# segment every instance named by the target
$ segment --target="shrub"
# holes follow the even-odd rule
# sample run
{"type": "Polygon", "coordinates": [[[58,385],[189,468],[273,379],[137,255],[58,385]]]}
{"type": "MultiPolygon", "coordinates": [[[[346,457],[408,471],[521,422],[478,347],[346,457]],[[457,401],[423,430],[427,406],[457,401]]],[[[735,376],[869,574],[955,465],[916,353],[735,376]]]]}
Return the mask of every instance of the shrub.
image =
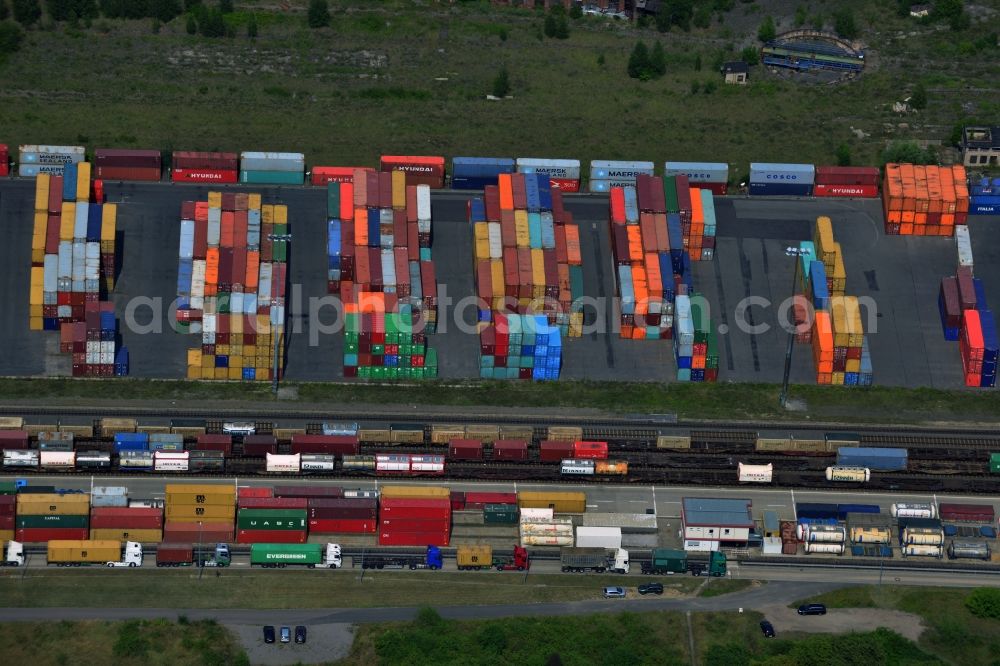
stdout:
{"type": "Polygon", "coordinates": [[[992,619],[1000,619],[1000,589],[992,588],[978,588],[971,593],[965,600],[965,606],[972,614],[978,617],[992,619]]]}

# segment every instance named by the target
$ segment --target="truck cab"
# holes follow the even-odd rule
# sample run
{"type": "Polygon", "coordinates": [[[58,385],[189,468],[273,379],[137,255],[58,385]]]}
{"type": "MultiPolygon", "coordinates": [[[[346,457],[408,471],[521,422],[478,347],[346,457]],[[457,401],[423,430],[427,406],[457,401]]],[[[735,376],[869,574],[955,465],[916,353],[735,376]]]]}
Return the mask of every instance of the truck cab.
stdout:
{"type": "Polygon", "coordinates": [[[132,568],[142,566],[143,558],[143,551],[141,543],[128,541],[124,544],[121,561],[110,561],[105,564],[109,567],[128,567],[132,568]]]}
{"type": "Polygon", "coordinates": [[[610,567],[612,572],[624,574],[628,574],[630,569],[629,558],[629,551],[620,548],[614,550],[613,562],[613,566],[610,567]]]}
{"type": "Polygon", "coordinates": [[[443,558],[439,547],[428,545],[426,553],[426,566],[430,569],[441,569],[443,565],[443,558]]]}
{"type": "Polygon", "coordinates": [[[214,563],[212,566],[228,566],[231,562],[231,552],[227,543],[217,543],[214,552],[212,559],[210,561],[214,563]]]}
{"type": "Polygon", "coordinates": [[[338,569],[343,566],[342,555],[342,550],[340,544],[327,543],[323,562],[323,566],[327,568],[338,569]]]}
{"type": "Polygon", "coordinates": [[[10,567],[18,567],[24,565],[24,547],[20,542],[12,541],[8,541],[5,549],[3,561],[0,565],[10,567]]]}

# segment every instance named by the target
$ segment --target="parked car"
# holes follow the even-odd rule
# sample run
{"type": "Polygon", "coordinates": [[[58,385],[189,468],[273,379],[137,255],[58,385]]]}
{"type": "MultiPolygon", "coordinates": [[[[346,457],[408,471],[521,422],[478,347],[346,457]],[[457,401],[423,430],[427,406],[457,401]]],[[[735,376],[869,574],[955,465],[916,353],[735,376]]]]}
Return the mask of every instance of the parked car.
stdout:
{"type": "Polygon", "coordinates": [[[638,591],[640,595],[653,594],[662,595],[664,591],[664,586],[660,583],[647,583],[638,587],[638,591]]]}
{"type": "Polygon", "coordinates": [[[295,643],[302,644],[306,643],[307,632],[305,626],[300,625],[295,627],[295,643]]]}
{"type": "Polygon", "coordinates": [[[773,626],[770,622],[766,620],[762,620],[760,623],[760,627],[764,637],[769,638],[775,638],[775,631],[773,626]]]}
{"type": "Polygon", "coordinates": [[[281,627],[280,632],[280,643],[289,643],[291,640],[291,632],[288,626],[284,626],[286,627],[281,627]]]}
{"type": "Polygon", "coordinates": [[[610,586],[604,588],[603,594],[604,598],[626,598],[626,592],[624,588],[619,586],[610,586]]]}
{"type": "Polygon", "coordinates": [[[264,641],[267,644],[273,644],[275,641],[275,628],[269,625],[263,627],[263,631],[264,641]]]}
{"type": "Polygon", "coordinates": [[[805,604],[800,606],[797,610],[799,615],[825,615],[827,611],[825,605],[817,603],[813,603],[811,604],[805,604]]]}

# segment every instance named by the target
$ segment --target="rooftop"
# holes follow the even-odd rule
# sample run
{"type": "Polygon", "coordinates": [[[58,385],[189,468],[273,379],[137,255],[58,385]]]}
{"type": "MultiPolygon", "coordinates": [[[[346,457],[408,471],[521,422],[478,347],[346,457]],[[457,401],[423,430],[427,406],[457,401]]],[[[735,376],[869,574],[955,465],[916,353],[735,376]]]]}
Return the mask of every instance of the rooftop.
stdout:
{"type": "Polygon", "coordinates": [[[1000,126],[987,127],[985,126],[968,126],[964,128],[964,139],[963,143],[966,148],[989,149],[1000,149],[1000,126]]]}
{"type": "Polygon", "coordinates": [[[723,66],[723,71],[725,74],[734,73],[748,73],[748,64],[743,61],[732,61],[730,62],[726,62],[723,66]]]}
{"type": "Polygon", "coordinates": [[[754,528],[751,512],[752,501],[748,499],[695,498],[682,498],[682,510],[683,520],[686,525],[711,525],[754,528]]]}

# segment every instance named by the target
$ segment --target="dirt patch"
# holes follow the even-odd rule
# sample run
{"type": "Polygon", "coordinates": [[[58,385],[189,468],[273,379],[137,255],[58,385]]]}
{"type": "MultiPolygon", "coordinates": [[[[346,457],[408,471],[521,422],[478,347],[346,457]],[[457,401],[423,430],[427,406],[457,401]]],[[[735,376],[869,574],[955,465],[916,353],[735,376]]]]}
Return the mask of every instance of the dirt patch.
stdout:
{"type": "MultiPolygon", "coordinates": [[[[262,625],[227,625],[245,649],[251,665],[284,666],[295,664],[311,664],[337,661],[347,656],[351,649],[354,637],[354,626],[349,624],[317,624],[307,626],[307,642],[303,644],[287,643],[264,644],[262,625]]],[[[282,625],[274,625],[277,633],[282,625]]],[[[290,627],[294,633],[294,625],[290,627]]]]}
{"type": "Polygon", "coordinates": [[[926,628],[920,616],[900,611],[868,608],[828,609],[827,614],[822,616],[800,616],[795,609],[784,606],[766,606],[759,609],[774,626],[776,634],[780,637],[787,632],[829,633],[868,632],[880,627],[889,629],[915,642],[926,628]]]}

